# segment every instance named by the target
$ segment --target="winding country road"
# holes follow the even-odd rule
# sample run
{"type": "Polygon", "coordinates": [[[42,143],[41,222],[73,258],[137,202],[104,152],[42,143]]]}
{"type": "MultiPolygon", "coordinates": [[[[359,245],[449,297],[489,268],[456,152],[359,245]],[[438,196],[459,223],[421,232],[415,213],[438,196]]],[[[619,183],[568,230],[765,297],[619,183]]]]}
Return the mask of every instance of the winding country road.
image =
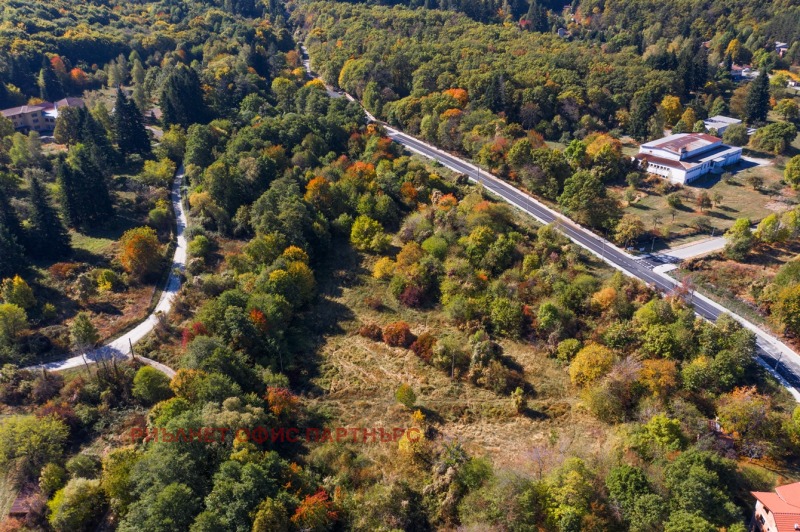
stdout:
{"type": "MultiPolygon", "coordinates": [[[[89,352],[61,360],[25,368],[29,370],[38,370],[61,371],[114,358],[132,358],[131,347],[154,329],[158,323],[160,314],[168,314],[181,284],[181,276],[185,268],[187,256],[187,242],[184,234],[187,224],[187,218],[183,207],[181,193],[184,177],[184,169],[182,165],[177,172],[172,184],[170,196],[175,218],[176,245],[170,268],[170,273],[156,307],[151,314],[134,328],[108,343],[89,352]]],[[[171,378],[175,375],[175,370],[154,360],[136,355],[136,359],[153,367],[171,378]]]]}
{"type": "MultiPolygon", "coordinates": [[[[471,181],[481,184],[489,192],[544,224],[552,224],[575,243],[602,259],[606,263],[629,276],[637,278],[665,293],[673,292],[679,283],[665,273],[669,265],[656,267],[657,262],[630,255],[607,240],[586,229],[522,191],[465,160],[435,147],[382,122],[364,110],[366,117],[371,121],[382,125],[390,138],[406,147],[409,151],[436,161],[452,170],[466,175],[471,181]]],[[[726,313],[731,315],[756,335],[758,355],[757,361],[771,374],[800,402],[800,356],[773,335],[697,292],[691,292],[688,300],[698,316],[714,322],[722,314],[726,313]]],[[[312,72],[306,48],[302,46],[303,62],[310,77],[319,78],[312,72]]],[[[326,85],[329,93],[335,97],[339,95],[326,85]]],[[[353,97],[345,93],[344,97],[357,102],[353,97]]]]}

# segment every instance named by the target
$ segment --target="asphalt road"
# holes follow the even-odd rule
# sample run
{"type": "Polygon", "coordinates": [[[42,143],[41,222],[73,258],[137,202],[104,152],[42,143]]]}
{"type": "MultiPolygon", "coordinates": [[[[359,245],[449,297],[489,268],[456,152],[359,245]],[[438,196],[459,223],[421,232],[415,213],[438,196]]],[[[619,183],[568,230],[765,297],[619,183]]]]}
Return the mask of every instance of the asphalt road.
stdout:
{"type": "MultiPolygon", "coordinates": [[[[578,225],[519,190],[460,158],[437,149],[415,138],[385,125],[389,137],[414,152],[439,162],[450,169],[464,174],[498,197],[532,216],[543,224],[555,224],[560,231],[576,243],[599,257],[612,266],[631,276],[636,277],[664,293],[669,293],[676,288],[677,282],[664,274],[653,271],[654,264],[646,259],[638,259],[622,251],[611,243],[578,225]]],[[[762,364],[790,390],[796,399],[800,400],[800,357],[786,346],[751,324],[745,325],[756,333],[758,352],[762,364]]],[[[723,313],[733,314],[695,292],[689,302],[699,316],[714,322],[723,313]]],[[[747,321],[738,316],[739,321],[747,321]]]]}
{"type": "MultiPolygon", "coordinates": [[[[364,110],[365,114],[369,120],[383,125],[387,131],[388,136],[411,151],[436,161],[453,170],[464,174],[501,199],[530,215],[543,224],[555,224],[558,229],[574,242],[602,259],[608,264],[628,275],[639,279],[664,293],[672,292],[678,284],[674,279],[658,271],[659,261],[644,257],[639,258],[629,255],[611,243],[582,227],[523,192],[465,160],[443,151],[383,123],[364,110]]],[[[729,313],[756,335],[758,362],[787,388],[796,400],[800,403],[800,355],[771,335],[750,322],[695,292],[691,294],[689,302],[700,317],[714,321],[723,313],[729,313]]],[[[320,79],[312,70],[306,48],[302,46],[303,62],[310,77],[320,79]]],[[[333,97],[345,96],[352,101],[356,101],[352,96],[335,92],[326,84],[327,93],[333,97]]]]}
{"type": "MultiPolygon", "coordinates": [[[[25,368],[29,370],[39,370],[44,369],[57,372],[113,359],[131,358],[131,348],[158,325],[160,315],[165,315],[171,310],[174,300],[181,285],[181,279],[187,259],[187,242],[184,232],[188,223],[182,201],[181,193],[184,177],[184,169],[182,165],[174,177],[170,193],[170,197],[175,216],[175,224],[176,244],[169,275],[157,304],[152,313],[135,327],[108,343],[82,354],[51,362],[25,368]]],[[[151,359],[137,355],[138,360],[153,367],[172,379],[176,372],[166,365],[151,359]]]]}

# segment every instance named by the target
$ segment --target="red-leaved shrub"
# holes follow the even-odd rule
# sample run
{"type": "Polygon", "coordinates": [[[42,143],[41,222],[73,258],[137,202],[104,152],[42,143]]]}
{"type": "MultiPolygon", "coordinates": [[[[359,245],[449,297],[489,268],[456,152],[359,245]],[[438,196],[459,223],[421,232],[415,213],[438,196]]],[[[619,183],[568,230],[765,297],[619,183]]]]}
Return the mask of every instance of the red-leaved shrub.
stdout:
{"type": "Polygon", "coordinates": [[[376,341],[381,341],[383,336],[383,332],[381,328],[377,324],[371,323],[369,324],[365,324],[361,326],[358,332],[363,337],[376,341]]]}
{"type": "Polygon", "coordinates": [[[437,340],[434,336],[426,332],[418,336],[416,341],[412,343],[410,348],[415,354],[426,362],[430,362],[433,354],[433,348],[437,340]]]}
{"type": "Polygon", "coordinates": [[[383,340],[387,345],[395,347],[408,347],[415,341],[415,337],[410,330],[409,324],[403,321],[398,321],[385,326],[383,330],[383,340]]]}
{"type": "Polygon", "coordinates": [[[408,307],[415,308],[421,306],[425,295],[424,291],[420,287],[413,285],[408,285],[397,298],[404,305],[408,307]]]}

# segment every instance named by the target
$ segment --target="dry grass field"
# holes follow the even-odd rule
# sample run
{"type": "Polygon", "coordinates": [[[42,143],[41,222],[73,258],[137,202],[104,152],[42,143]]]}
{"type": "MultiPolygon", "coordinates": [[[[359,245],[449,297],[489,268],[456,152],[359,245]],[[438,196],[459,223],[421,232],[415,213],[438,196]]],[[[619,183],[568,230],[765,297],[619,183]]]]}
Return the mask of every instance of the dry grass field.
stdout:
{"type": "MultiPolygon", "coordinates": [[[[452,327],[437,308],[419,311],[400,306],[389,293],[387,286],[373,279],[369,273],[374,259],[342,250],[329,262],[336,265],[328,275],[319,276],[322,302],[319,306],[318,322],[336,326],[320,335],[318,372],[311,380],[306,398],[310,408],[324,410],[334,426],[355,427],[409,427],[411,411],[397,402],[395,392],[400,384],[410,384],[418,396],[416,405],[443,440],[460,442],[471,454],[489,457],[499,466],[535,475],[548,461],[559,462],[558,457],[566,454],[590,457],[607,445],[608,429],[582,410],[569,381],[565,367],[525,341],[502,341],[504,352],[523,370],[526,383],[535,391],[525,414],[517,415],[511,398],[473,385],[463,380],[452,381],[448,374],[426,364],[408,349],[391,347],[359,336],[357,331],[362,324],[371,323],[382,325],[399,320],[407,321],[416,335],[428,331],[438,337],[450,336],[466,346],[469,333],[452,327]],[[376,311],[364,301],[367,297],[381,300],[383,306],[376,311]],[[348,309],[343,320],[332,313],[344,308],[348,309]]],[[[368,444],[368,454],[375,458],[389,451],[390,443],[368,444]]]]}

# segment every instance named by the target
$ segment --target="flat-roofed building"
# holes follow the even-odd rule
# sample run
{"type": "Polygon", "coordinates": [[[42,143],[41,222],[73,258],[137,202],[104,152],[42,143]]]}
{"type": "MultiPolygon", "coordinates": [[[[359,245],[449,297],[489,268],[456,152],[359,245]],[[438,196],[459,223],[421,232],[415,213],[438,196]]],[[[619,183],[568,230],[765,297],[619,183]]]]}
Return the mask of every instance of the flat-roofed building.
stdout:
{"type": "Polygon", "coordinates": [[[722,135],[727,128],[733,125],[737,125],[742,123],[742,121],[735,118],[718,115],[704,120],[705,129],[709,131],[715,130],[718,135],[722,135]]]}
{"type": "Polygon", "coordinates": [[[640,145],[639,153],[635,157],[641,165],[646,167],[647,172],[661,176],[677,184],[687,184],[710,172],[722,173],[724,167],[737,163],[741,159],[742,151],[741,147],[735,147],[723,144],[721,139],[704,133],[686,133],[672,135],[640,145]]]}

